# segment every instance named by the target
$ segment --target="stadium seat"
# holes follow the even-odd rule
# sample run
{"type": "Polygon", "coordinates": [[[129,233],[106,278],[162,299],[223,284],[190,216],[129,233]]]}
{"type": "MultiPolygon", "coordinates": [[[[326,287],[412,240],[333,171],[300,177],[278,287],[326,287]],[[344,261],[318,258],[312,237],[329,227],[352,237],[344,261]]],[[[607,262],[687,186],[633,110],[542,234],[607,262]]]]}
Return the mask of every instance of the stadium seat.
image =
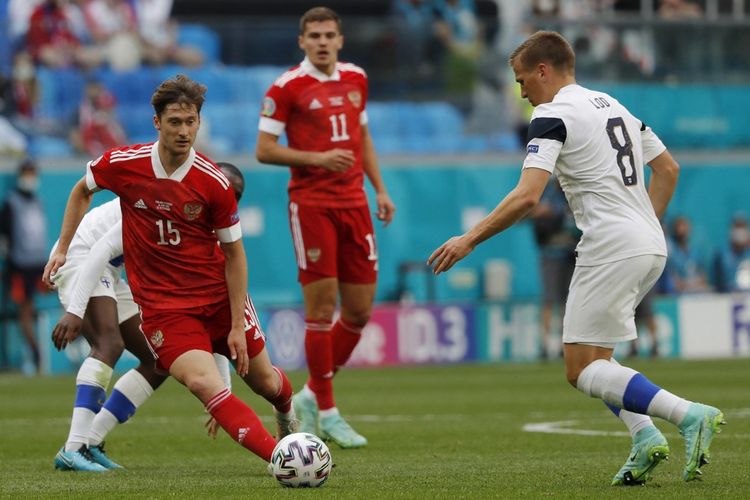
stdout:
{"type": "Polygon", "coordinates": [[[61,158],[73,156],[74,154],[73,148],[67,140],[63,138],[46,136],[35,136],[30,139],[28,149],[28,153],[31,157],[42,158],[61,158]]]}
{"type": "Polygon", "coordinates": [[[213,64],[220,61],[221,52],[220,39],[216,32],[205,26],[198,24],[180,24],[178,34],[178,44],[193,47],[198,49],[205,55],[205,64],[213,64]]]}

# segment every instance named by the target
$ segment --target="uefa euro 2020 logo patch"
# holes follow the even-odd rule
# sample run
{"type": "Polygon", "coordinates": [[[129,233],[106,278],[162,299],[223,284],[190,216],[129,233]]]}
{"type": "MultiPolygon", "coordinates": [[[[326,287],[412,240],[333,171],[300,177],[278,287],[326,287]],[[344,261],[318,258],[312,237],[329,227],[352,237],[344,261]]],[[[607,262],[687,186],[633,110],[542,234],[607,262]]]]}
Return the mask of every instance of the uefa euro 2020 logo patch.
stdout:
{"type": "Polygon", "coordinates": [[[274,99],[266,95],[263,100],[262,106],[262,110],[261,114],[264,116],[269,117],[274,114],[276,109],[276,105],[274,99]]]}

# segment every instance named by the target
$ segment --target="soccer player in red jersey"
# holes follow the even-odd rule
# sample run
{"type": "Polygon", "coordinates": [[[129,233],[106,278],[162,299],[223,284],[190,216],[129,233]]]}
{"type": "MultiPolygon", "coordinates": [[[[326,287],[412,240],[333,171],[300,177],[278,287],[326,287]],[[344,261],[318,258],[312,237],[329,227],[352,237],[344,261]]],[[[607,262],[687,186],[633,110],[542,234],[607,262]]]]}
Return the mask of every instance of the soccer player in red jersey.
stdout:
{"type": "Polygon", "coordinates": [[[281,75],[267,92],[263,102],[256,153],[259,162],[290,166],[291,176],[288,188],[290,225],[299,269],[298,279],[302,286],[306,322],[305,349],[310,376],[304,388],[294,398],[294,406],[303,431],[321,434],[345,448],[363,447],[368,441],[355,431],[340,415],[334,401],[332,379],[337,370],[346,363],[360,338],[362,330],[370,318],[376,288],[377,255],[373,228],[362,179],[366,174],[376,193],[377,217],[387,225],[393,218],[395,207],[388,194],[378,166],[374,145],[367,126],[366,104],[368,95],[368,82],[364,70],[354,64],[338,62],[338,54],[343,45],[340,17],[329,8],[315,7],[301,17],[298,43],[306,56],[302,63],[281,75]],[[333,320],[339,294],[341,301],[341,311],[337,322],[333,320]],[[286,131],[288,147],[279,144],[278,139],[286,131]]]}
{"type": "Polygon", "coordinates": [[[123,224],[122,234],[126,268],[134,297],[141,309],[143,332],[155,356],[158,368],[168,372],[203,402],[207,410],[232,438],[268,462],[276,442],[252,410],[225,387],[211,352],[222,353],[232,360],[238,373],[249,386],[274,405],[281,434],[292,432],[297,424],[291,404],[292,387],[284,372],[271,365],[254,308],[247,294],[247,267],[234,191],[228,179],[213,162],[193,149],[206,87],[181,75],[160,84],[150,100],[155,110],[154,125],[159,134],[157,142],[113,149],[88,164],[86,176],[74,186],[67,204],[58,245],[45,269],[45,282],[64,263],[69,244],[94,192],[106,188],[120,196],[123,224]]]}

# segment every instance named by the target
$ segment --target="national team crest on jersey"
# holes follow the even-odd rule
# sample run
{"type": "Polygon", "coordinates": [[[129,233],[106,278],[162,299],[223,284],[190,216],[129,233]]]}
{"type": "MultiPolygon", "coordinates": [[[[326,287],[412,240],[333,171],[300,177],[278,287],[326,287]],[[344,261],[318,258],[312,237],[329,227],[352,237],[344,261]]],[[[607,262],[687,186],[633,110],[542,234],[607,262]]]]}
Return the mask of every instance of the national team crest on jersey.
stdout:
{"type": "Polygon", "coordinates": [[[361,92],[357,91],[350,91],[347,95],[347,96],[350,101],[356,108],[360,108],[362,103],[362,97],[361,92]]]}
{"type": "Polygon", "coordinates": [[[196,202],[185,203],[183,210],[187,220],[191,221],[195,220],[200,217],[203,208],[201,204],[196,202]]]}
{"type": "Polygon", "coordinates": [[[267,96],[263,99],[261,115],[269,117],[272,116],[276,110],[276,104],[273,98],[267,96]]]}
{"type": "Polygon", "coordinates": [[[161,330],[157,330],[152,334],[150,339],[153,346],[158,348],[159,347],[163,344],[164,340],[164,336],[161,330]]]}
{"type": "Polygon", "coordinates": [[[308,258],[310,259],[310,261],[314,263],[318,261],[322,253],[320,248],[310,248],[312,249],[308,249],[306,253],[308,258]]]}

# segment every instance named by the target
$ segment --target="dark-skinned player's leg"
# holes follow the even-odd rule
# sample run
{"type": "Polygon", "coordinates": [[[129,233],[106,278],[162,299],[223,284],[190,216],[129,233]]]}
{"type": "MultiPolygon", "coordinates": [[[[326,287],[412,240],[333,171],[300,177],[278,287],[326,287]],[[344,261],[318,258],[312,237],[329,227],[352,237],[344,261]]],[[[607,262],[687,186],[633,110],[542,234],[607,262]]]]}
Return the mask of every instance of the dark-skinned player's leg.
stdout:
{"type": "Polygon", "coordinates": [[[138,313],[119,324],[119,335],[123,341],[126,349],[141,361],[138,367],[130,370],[117,380],[109,397],[93,421],[89,439],[89,445],[95,455],[102,445],[105,438],[118,424],[123,423],[133,416],[136,411],[166,379],[168,375],[157,372],[153,355],[140,329],[140,318],[138,313]]]}
{"type": "Polygon", "coordinates": [[[76,378],[76,395],[69,434],[64,447],[55,459],[56,468],[67,470],[105,471],[106,467],[96,463],[88,452],[89,436],[93,420],[101,408],[106,398],[106,389],[109,385],[114,365],[124,350],[124,344],[119,332],[117,317],[117,303],[113,297],[91,297],[83,319],[81,331],[91,348],[90,354],[81,365],[76,378]],[[77,456],[82,454],[84,459],[77,456]]]}

